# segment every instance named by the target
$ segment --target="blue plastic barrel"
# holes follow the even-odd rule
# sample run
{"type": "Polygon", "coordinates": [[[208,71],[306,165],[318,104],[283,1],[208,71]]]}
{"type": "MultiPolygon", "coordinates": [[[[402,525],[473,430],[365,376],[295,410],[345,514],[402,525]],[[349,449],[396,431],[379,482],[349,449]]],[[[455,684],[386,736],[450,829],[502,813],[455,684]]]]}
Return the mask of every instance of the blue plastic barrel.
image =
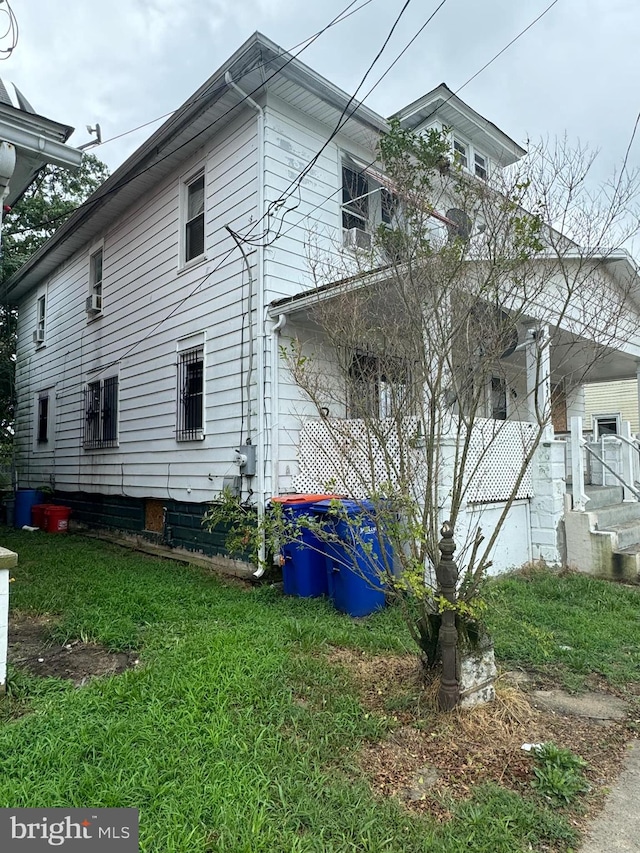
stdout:
{"type": "Polygon", "coordinates": [[[393,553],[389,541],[381,536],[373,518],[374,508],[372,502],[347,500],[343,499],[341,503],[343,512],[337,515],[331,513],[331,503],[327,501],[317,502],[313,508],[316,512],[324,512],[335,533],[335,541],[325,545],[328,594],[337,610],[354,617],[366,616],[385,606],[384,573],[393,565],[393,553]]]}
{"type": "Polygon", "coordinates": [[[31,525],[31,511],[33,506],[44,502],[44,493],[38,490],[20,489],[15,492],[14,525],[17,528],[21,528],[26,525],[31,525]]]}
{"type": "MultiPolygon", "coordinates": [[[[325,545],[318,537],[315,532],[301,525],[299,529],[300,537],[294,541],[284,543],[281,547],[283,582],[284,594],[301,597],[319,597],[328,595],[327,576],[325,560],[325,545]]],[[[285,515],[293,520],[306,515],[315,515],[313,508],[318,499],[326,499],[329,504],[334,495],[295,495],[277,496],[271,500],[281,504],[285,515]]]]}

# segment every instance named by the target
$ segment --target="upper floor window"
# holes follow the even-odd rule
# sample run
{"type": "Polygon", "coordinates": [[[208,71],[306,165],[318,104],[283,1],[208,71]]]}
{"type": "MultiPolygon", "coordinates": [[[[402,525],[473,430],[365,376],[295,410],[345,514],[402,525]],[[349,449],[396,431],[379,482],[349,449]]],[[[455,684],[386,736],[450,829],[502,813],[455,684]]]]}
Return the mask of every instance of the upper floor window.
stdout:
{"type": "Polygon", "coordinates": [[[94,315],[102,312],[103,280],[103,248],[101,247],[90,254],[89,273],[89,296],[86,301],[86,310],[89,315],[94,315]]]}
{"type": "Polygon", "coordinates": [[[467,145],[458,139],[454,138],[453,145],[455,159],[463,168],[467,169],[469,163],[467,145]]]}
{"type": "Polygon", "coordinates": [[[342,225],[344,229],[359,228],[367,232],[369,223],[369,180],[365,174],[347,166],[343,166],[342,171],[342,225]]]}
{"type": "Polygon", "coordinates": [[[204,435],[204,352],[203,347],[199,346],[179,352],[177,366],[177,421],[176,438],[180,441],[202,439],[204,435]]]}
{"type": "Polygon", "coordinates": [[[37,345],[45,343],[46,315],[46,296],[43,295],[38,298],[36,308],[36,316],[37,320],[36,324],[36,328],[33,334],[33,340],[37,345]]]}
{"type": "Polygon", "coordinates": [[[483,180],[487,180],[489,171],[489,165],[487,156],[472,145],[454,136],[453,139],[453,152],[454,160],[464,169],[471,172],[483,180]]]}
{"type": "Polygon", "coordinates": [[[117,430],[118,410],[118,377],[114,376],[92,382],[86,386],[84,396],[84,425],[83,444],[86,449],[117,446],[118,440],[117,430]]]}
{"type": "Polygon", "coordinates": [[[205,217],[204,213],[205,203],[205,181],[204,172],[185,183],[184,192],[184,263],[188,262],[204,255],[205,249],[205,217]]]}

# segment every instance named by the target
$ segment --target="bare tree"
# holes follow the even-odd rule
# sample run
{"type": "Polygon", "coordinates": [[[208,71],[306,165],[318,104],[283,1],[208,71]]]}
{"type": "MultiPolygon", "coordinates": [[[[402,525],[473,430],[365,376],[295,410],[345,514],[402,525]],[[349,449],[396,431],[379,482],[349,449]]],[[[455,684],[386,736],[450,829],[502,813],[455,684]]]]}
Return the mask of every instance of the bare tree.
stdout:
{"type": "MultiPolygon", "coordinates": [[[[330,472],[321,485],[370,503],[362,506],[381,539],[393,544],[393,565],[382,555],[377,569],[391,595],[401,604],[415,642],[434,660],[437,627],[442,608],[454,607],[461,623],[472,624],[481,614],[472,604],[489,569],[497,537],[524,485],[540,443],[550,437],[558,391],[566,398],[587,379],[599,362],[620,350],[633,332],[633,275],[612,275],[611,265],[638,224],[636,176],[623,172],[602,188],[588,191],[593,158],[585,149],[572,150],[565,142],[537,147],[515,165],[481,179],[468,173],[452,158],[446,133],[415,134],[395,124],[380,144],[379,202],[385,214],[370,247],[310,256],[317,297],[302,331],[282,349],[291,376],[318,413],[316,421],[301,427],[306,442],[312,442],[317,471],[330,472]],[[436,579],[441,525],[448,520],[458,540],[462,578],[455,604],[444,604],[436,579]],[[501,469],[502,509],[498,520],[486,534],[464,519],[467,504],[476,500],[482,481],[501,469]]],[[[346,208],[356,224],[363,218],[361,185],[353,185],[346,208]]]]}

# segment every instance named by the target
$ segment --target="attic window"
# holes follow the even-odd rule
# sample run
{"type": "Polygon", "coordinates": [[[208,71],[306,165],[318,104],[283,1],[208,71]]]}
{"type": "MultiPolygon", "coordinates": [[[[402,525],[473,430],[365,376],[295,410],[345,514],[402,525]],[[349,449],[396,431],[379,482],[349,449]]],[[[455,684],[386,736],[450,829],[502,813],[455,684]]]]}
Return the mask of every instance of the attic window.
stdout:
{"type": "Polygon", "coordinates": [[[475,175],[483,180],[487,180],[488,173],[487,164],[487,160],[485,156],[475,151],[474,155],[475,169],[475,175]]]}
{"type": "Polygon", "coordinates": [[[467,145],[459,140],[455,138],[453,143],[454,153],[454,158],[463,168],[468,169],[468,158],[467,145]]]}

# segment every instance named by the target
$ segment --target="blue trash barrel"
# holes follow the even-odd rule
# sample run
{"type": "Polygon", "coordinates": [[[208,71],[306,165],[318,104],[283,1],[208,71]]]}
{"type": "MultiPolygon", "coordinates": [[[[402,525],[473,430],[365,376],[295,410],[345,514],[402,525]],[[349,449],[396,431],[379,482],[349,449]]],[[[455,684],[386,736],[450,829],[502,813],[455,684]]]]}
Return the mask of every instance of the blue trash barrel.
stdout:
{"type": "Polygon", "coordinates": [[[31,511],[33,506],[44,502],[44,493],[38,490],[20,489],[15,492],[14,525],[17,528],[21,528],[26,525],[31,525],[31,511]]]}
{"type": "MultiPolygon", "coordinates": [[[[302,597],[319,597],[328,595],[327,576],[325,560],[325,545],[313,531],[302,526],[300,530],[300,539],[292,542],[286,542],[281,547],[283,582],[284,594],[302,597]]],[[[294,519],[307,515],[314,515],[313,507],[318,500],[326,499],[328,504],[334,495],[307,495],[289,495],[273,497],[271,501],[282,505],[284,514],[294,519]]]]}
{"type": "Polygon", "coordinates": [[[318,502],[313,506],[314,511],[326,513],[328,521],[333,524],[337,541],[325,545],[327,578],[329,596],[337,610],[354,617],[365,616],[385,606],[384,572],[393,565],[393,553],[389,541],[381,538],[372,517],[375,508],[370,501],[357,501],[342,499],[343,514],[333,516],[330,512],[331,504],[327,501],[318,502]]]}

